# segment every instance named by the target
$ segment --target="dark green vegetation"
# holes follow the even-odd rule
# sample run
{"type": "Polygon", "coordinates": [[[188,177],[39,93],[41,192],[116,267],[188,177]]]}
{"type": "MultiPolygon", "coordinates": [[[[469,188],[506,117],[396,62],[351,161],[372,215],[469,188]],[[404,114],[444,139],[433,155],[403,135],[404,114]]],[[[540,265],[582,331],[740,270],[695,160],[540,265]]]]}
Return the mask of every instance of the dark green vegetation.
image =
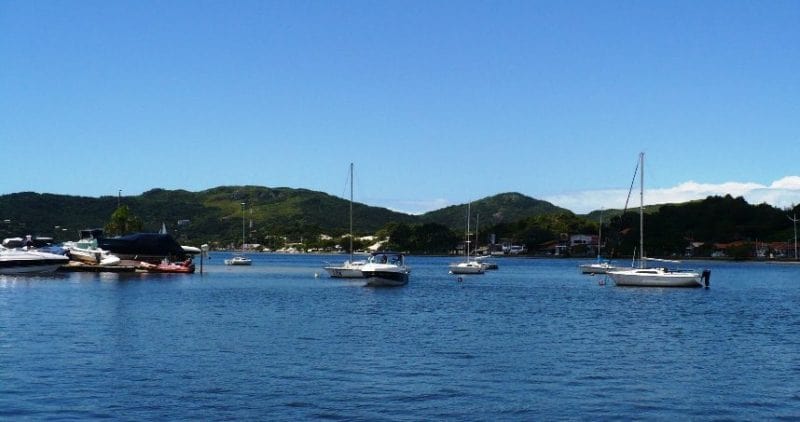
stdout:
{"type": "MultiPolygon", "coordinates": [[[[722,197],[717,196],[677,205],[662,205],[657,211],[645,217],[646,252],[652,256],[669,256],[675,254],[682,254],[691,242],[703,242],[698,251],[693,252],[695,256],[708,256],[714,251],[727,247],[726,255],[733,258],[746,258],[752,255],[759,244],[772,243],[788,244],[794,242],[793,224],[789,219],[790,214],[800,212],[800,206],[795,206],[793,210],[782,210],[766,204],[754,205],[748,204],[742,197],[734,198],[729,195],[722,197]]],[[[610,223],[611,242],[616,245],[617,250],[629,253],[639,241],[638,214],[630,212],[621,217],[613,218],[610,223]]],[[[772,252],[783,245],[773,246],[769,247],[772,252]]]]}
{"type": "MultiPolygon", "coordinates": [[[[570,213],[570,211],[556,206],[548,202],[528,197],[518,193],[504,193],[482,199],[471,204],[472,227],[477,222],[488,227],[500,224],[513,223],[533,216],[560,213],[570,213]]],[[[455,230],[465,230],[466,204],[446,207],[442,209],[429,212],[420,216],[420,220],[424,222],[441,224],[455,230]]]]}
{"type": "MultiPolygon", "coordinates": [[[[138,196],[122,197],[120,204],[128,208],[118,210],[118,198],[113,196],[96,198],[24,192],[0,196],[0,237],[22,236],[26,234],[55,237],[57,241],[76,239],[79,229],[104,227],[115,233],[137,230],[156,232],[164,222],[172,235],[185,244],[211,243],[221,247],[241,244],[242,218],[244,214],[247,242],[277,248],[289,243],[302,243],[305,248],[331,248],[337,244],[346,247],[347,242],[340,238],[348,232],[349,204],[347,200],[319,192],[302,189],[239,186],[215,188],[200,192],[155,189],[138,196]],[[332,236],[332,240],[323,240],[321,234],[332,236]]],[[[742,199],[724,196],[676,205],[665,205],[648,208],[645,225],[647,251],[650,256],[683,255],[690,242],[704,242],[694,253],[707,255],[714,251],[714,244],[736,242],[785,242],[793,237],[792,223],[787,217],[787,211],[767,205],[750,205],[742,199]]],[[[472,229],[480,218],[480,244],[485,246],[493,233],[498,243],[504,241],[526,245],[531,254],[546,253],[556,244],[563,245],[570,234],[597,234],[599,213],[581,216],[546,202],[515,193],[503,193],[471,203],[472,229]]],[[[356,236],[376,234],[390,237],[388,247],[420,253],[448,253],[463,239],[467,204],[456,205],[416,216],[356,203],[354,207],[354,229],[356,236]]],[[[605,252],[619,256],[631,254],[638,243],[638,209],[623,214],[620,210],[604,210],[604,238],[608,241],[605,252]]],[[[591,251],[568,248],[567,253],[587,253],[591,251]]],[[[356,249],[366,246],[356,241],[356,249]]]]}

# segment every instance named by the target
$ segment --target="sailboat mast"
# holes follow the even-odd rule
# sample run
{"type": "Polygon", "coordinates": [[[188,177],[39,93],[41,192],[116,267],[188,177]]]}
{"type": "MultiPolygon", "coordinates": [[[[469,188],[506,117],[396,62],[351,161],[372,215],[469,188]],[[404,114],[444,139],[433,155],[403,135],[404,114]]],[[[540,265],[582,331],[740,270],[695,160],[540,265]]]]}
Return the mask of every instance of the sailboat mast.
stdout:
{"type": "Polygon", "coordinates": [[[644,239],[643,232],[644,228],[643,207],[643,201],[644,179],[644,153],[640,151],[640,171],[641,169],[640,178],[640,264],[640,268],[644,268],[644,239]]]}
{"type": "Polygon", "coordinates": [[[352,263],[353,259],[353,162],[350,165],[350,199],[349,212],[350,216],[349,227],[350,234],[349,239],[350,262],[352,263]]]}
{"type": "Polygon", "coordinates": [[[601,208],[600,220],[599,225],[598,233],[597,254],[597,261],[599,262],[601,259],[601,252],[600,250],[602,242],[602,234],[603,214],[604,210],[601,208]]]}
{"type": "Polygon", "coordinates": [[[245,238],[245,212],[244,214],[245,206],[245,202],[241,202],[242,212],[242,252],[244,252],[245,238]]]}
{"type": "Polygon", "coordinates": [[[478,256],[477,254],[478,252],[477,251],[479,240],[479,213],[477,213],[476,216],[476,225],[475,246],[474,250],[476,251],[476,257],[478,256]]]}
{"type": "Polygon", "coordinates": [[[471,203],[468,203],[466,227],[465,240],[465,255],[466,261],[469,261],[469,249],[470,239],[469,235],[470,227],[470,211],[471,203]]]}

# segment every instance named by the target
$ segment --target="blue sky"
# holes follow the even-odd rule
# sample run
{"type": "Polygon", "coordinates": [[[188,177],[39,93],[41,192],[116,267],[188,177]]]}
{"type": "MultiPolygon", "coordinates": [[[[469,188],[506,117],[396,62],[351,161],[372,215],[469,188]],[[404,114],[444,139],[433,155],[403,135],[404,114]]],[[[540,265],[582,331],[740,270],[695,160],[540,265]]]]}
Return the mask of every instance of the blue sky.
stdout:
{"type": "Polygon", "coordinates": [[[355,200],[415,214],[512,190],[580,212],[623,206],[639,151],[646,152],[647,203],[679,201],[726,193],[780,206],[800,202],[800,2],[794,1],[264,1],[4,1],[0,1],[0,157],[5,175],[0,194],[29,191],[90,196],[138,194],[153,188],[200,190],[222,185],[308,188],[347,198],[348,165],[355,162],[355,200]]]}

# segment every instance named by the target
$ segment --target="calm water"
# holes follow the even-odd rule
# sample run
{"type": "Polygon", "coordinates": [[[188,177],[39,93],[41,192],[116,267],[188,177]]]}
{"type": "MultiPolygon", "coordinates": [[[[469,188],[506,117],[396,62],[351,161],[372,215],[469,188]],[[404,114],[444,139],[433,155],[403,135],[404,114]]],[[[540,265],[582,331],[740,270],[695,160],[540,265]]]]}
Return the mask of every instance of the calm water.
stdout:
{"type": "Polygon", "coordinates": [[[52,277],[0,277],[0,419],[248,419],[252,420],[343,419],[347,420],[724,419],[800,418],[800,266],[760,264],[699,263],[712,270],[711,290],[621,288],[598,284],[603,278],[578,275],[578,261],[499,259],[500,270],[458,281],[446,272],[447,258],[409,257],[413,270],[409,286],[374,290],[357,282],[331,280],[320,271],[323,260],[341,261],[340,257],[255,255],[253,268],[221,266],[223,255],[214,255],[204,275],[119,275],[69,274],[52,277]]]}

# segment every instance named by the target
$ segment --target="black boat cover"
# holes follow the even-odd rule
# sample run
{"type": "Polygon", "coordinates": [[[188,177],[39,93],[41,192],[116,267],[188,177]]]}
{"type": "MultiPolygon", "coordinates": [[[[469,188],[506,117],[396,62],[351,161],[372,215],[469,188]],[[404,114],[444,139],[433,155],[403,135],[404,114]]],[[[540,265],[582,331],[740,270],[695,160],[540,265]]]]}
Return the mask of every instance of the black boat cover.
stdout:
{"type": "Polygon", "coordinates": [[[128,255],[139,255],[169,257],[180,259],[186,258],[186,254],[180,245],[176,242],[172,236],[168,234],[146,233],[139,233],[129,235],[111,238],[102,238],[98,239],[98,246],[115,254],[128,255]]]}

